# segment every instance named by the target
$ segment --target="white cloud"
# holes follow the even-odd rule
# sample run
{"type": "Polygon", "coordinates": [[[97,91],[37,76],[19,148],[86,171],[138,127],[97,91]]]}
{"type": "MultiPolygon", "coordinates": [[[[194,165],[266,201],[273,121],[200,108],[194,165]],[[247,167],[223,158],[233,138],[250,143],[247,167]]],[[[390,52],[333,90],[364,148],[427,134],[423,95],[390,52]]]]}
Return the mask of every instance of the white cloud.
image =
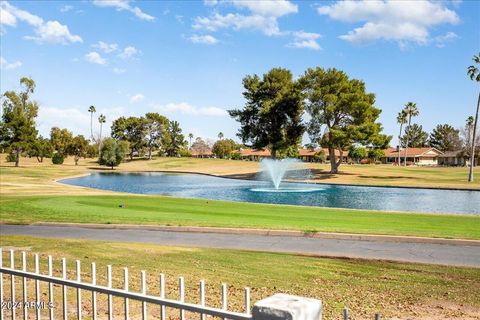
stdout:
{"type": "Polygon", "coordinates": [[[118,44],[114,43],[106,43],[102,41],[98,41],[97,43],[92,45],[92,47],[102,50],[105,53],[110,53],[118,50],[118,44]]]}
{"type": "Polygon", "coordinates": [[[197,34],[190,36],[189,40],[193,43],[210,44],[210,45],[215,44],[219,42],[216,38],[210,35],[195,35],[197,34]]]}
{"type": "Polygon", "coordinates": [[[130,12],[140,19],[148,21],[152,21],[156,18],[155,17],[145,13],[139,8],[137,7],[133,7],[129,4],[130,0],[93,0],[93,4],[100,7],[111,7],[115,8],[119,11],[121,11],[125,10],[130,12]]]}
{"type": "MultiPolygon", "coordinates": [[[[192,28],[199,30],[207,30],[213,32],[222,29],[231,28],[235,30],[239,30],[243,29],[250,30],[258,30],[269,36],[277,35],[281,34],[277,19],[282,16],[289,14],[298,12],[298,6],[286,0],[270,1],[246,1],[233,0],[222,2],[223,3],[231,4],[240,9],[247,9],[250,14],[248,15],[237,13],[230,13],[223,15],[216,12],[209,17],[197,17],[192,28]]],[[[217,5],[215,4],[208,5],[217,5]]]]}
{"type": "Polygon", "coordinates": [[[126,69],[118,68],[116,67],[111,70],[116,74],[122,74],[126,72],[126,69]]]}
{"type": "Polygon", "coordinates": [[[143,101],[145,97],[143,94],[139,93],[137,94],[136,94],[130,97],[130,103],[137,103],[143,101]]]}
{"type": "Polygon", "coordinates": [[[286,45],[287,47],[298,48],[305,48],[315,50],[320,50],[321,48],[317,41],[317,39],[321,37],[321,35],[317,33],[311,33],[302,31],[298,31],[293,33],[294,37],[294,41],[286,45]]]}
{"type": "Polygon", "coordinates": [[[73,6],[69,5],[65,5],[59,10],[62,12],[67,12],[72,10],[73,8],[73,6]]]}
{"type": "Polygon", "coordinates": [[[199,107],[191,105],[185,102],[179,103],[169,103],[165,105],[151,104],[151,107],[160,112],[171,113],[179,113],[187,115],[196,116],[206,116],[221,117],[228,116],[226,110],[216,107],[199,107]]]}
{"type": "Polygon", "coordinates": [[[124,49],[120,54],[119,56],[124,59],[127,59],[131,57],[140,53],[142,53],[134,47],[133,46],[129,46],[125,48],[124,49]]]}
{"type": "Polygon", "coordinates": [[[446,43],[450,42],[458,38],[458,35],[453,32],[448,32],[444,35],[435,37],[434,39],[436,46],[440,48],[445,47],[446,43]]]}
{"type": "Polygon", "coordinates": [[[9,63],[8,62],[7,60],[0,56],[0,69],[6,69],[4,70],[14,69],[19,67],[22,66],[22,62],[18,61],[13,62],[9,63]]]}
{"type": "Polygon", "coordinates": [[[351,23],[365,22],[362,26],[358,27],[339,37],[344,40],[358,44],[365,44],[380,40],[395,41],[404,47],[408,41],[421,45],[425,45],[429,43],[430,37],[429,29],[440,24],[454,24],[458,23],[460,19],[456,13],[446,7],[444,3],[440,2],[426,1],[395,1],[391,0],[373,1],[361,0],[363,1],[343,1],[317,8],[319,15],[326,15],[335,20],[351,23]]]}
{"type": "Polygon", "coordinates": [[[59,43],[63,44],[70,43],[82,42],[82,38],[80,36],[71,34],[67,26],[62,24],[57,21],[45,21],[40,17],[11,5],[6,1],[0,1],[0,20],[1,24],[13,27],[16,26],[18,20],[25,22],[34,27],[35,36],[25,36],[26,39],[34,40],[40,43],[52,43],[56,44],[59,43]]]}
{"type": "Polygon", "coordinates": [[[84,56],[85,60],[91,63],[103,65],[106,64],[106,59],[105,59],[98,53],[94,51],[89,53],[84,56]]]}

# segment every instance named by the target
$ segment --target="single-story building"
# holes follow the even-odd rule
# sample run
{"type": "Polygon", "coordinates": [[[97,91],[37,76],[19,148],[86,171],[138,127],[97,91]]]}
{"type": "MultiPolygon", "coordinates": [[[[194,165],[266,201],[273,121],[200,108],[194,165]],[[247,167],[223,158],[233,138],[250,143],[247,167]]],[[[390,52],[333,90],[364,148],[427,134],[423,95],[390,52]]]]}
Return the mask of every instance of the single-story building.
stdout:
{"type": "MultiPolygon", "coordinates": [[[[457,150],[455,151],[448,151],[444,153],[438,157],[438,165],[447,166],[468,166],[470,162],[470,158],[467,156],[463,150],[457,150]]],[[[480,163],[480,157],[478,156],[479,152],[477,152],[476,155],[474,162],[474,166],[478,166],[480,163]]]]}
{"type": "MultiPolygon", "coordinates": [[[[315,162],[315,154],[321,151],[322,149],[322,148],[313,149],[303,148],[299,148],[298,150],[299,154],[299,158],[303,161],[308,162],[315,162]]],[[[348,151],[343,151],[342,160],[342,162],[347,162],[348,158],[348,151]]],[[[330,161],[329,149],[323,149],[325,152],[326,157],[326,161],[330,161]]],[[[337,162],[340,157],[340,151],[336,149],[334,151],[336,158],[337,162]]]]}
{"type": "MultiPolygon", "coordinates": [[[[438,165],[438,157],[443,154],[440,150],[432,147],[425,147],[423,148],[400,148],[400,163],[403,163],[406,157],[407,164],[422,165],[438,165]]],[[[389,148],[383,151],[385,155],[381,162],[385,163],[392,163],[396,164],[398,161],[399,150],[396,148],[389,148]]]]}
{"type": "Polygon", "coordinates": [[[241,149],[239,150],[241,157],[241,159],[246,160],[255,161],[259,161],[262,159],[267,158],[271,158],[271,154],[269,150],[267,149],[256,150],[248,148],[246,149],[241,149]]]}
{"type": "Polygon", "coordinates": [[[200,149],[195,148],[191,148],[190,151],[192,157],[195,158],[213,158],[214,156],[214,155],[211,148],[198,148],[200,149]]]}

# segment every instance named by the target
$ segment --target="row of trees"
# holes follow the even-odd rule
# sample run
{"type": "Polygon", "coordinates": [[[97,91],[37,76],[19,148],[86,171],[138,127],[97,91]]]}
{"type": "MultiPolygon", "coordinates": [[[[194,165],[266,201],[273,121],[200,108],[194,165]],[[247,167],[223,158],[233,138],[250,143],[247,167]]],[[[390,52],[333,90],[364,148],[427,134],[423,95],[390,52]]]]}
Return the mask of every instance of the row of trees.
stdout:
{"type": "Polygon", "coordinates": [[[341,163],[343,152],[357,143],[375,149],[383,149],[388,146],[392,137],[382,134],[382,126],[377,120],[382,110],[375,107],[375,94],[366,92],[364,81],[349,78],[345,72],[335,69],[325,69],[318,67],[314,69],[308,69],[299,79],[293,79],[291,72],[285,69],[277,68],[272,69],[261,77],[257,75],[248,75],[243,80],[245,104],[244,108],[231,110],[228,113],[242,125],[237,136],[245,143],[249,143],[253,148],[269,148],[274,159],[280,154],[293,152],[301,142],[302,135],[307,131],[313,144],[321,146],[328,149],[330,156],[331,172],[336,174],[341,163]],[[302,116],[305,111],[309,116],[310,120],[306,123],[302,121],[302,116]],[[340,159],[336,159],[335,150],[339,151],[340,159]]]}

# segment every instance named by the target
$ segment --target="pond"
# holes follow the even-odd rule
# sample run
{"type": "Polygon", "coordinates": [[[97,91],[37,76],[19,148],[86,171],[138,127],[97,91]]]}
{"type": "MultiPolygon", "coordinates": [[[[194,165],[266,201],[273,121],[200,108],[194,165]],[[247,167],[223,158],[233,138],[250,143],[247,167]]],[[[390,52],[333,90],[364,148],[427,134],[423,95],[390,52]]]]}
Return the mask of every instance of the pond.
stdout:
{"type": "Polygon", "coordinates": [[[282,190],[271,189],[271,183],[266,181],[231,179],[198,174],[170,173],[157,173],[93,173],[87,176],[62,180],[61,183],[100,189],[138,194],[163,195],[188,198],[197,198],[258,203],[284,204],[310,206],[395,211],[441,213],[480,214],[480,191],[442,190],[433,189],[355,186],[324,184],[282,183],[282,190]]]}

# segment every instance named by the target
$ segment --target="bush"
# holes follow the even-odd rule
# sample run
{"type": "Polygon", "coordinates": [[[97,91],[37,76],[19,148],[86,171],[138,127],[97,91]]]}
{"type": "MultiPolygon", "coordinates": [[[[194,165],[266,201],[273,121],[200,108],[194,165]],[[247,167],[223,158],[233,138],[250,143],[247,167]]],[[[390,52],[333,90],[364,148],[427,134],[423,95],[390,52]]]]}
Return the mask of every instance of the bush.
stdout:
{"type": "Polygon", "coordinates": [[[55,164],[63,164],[64,161],[64,157],[58,153],[55,153],[52,158],[52,163],[55,164]]]}
{"type": "Polygon", "coordinates": [[[241,153],[236,151],[235,151],[230,154],[230,158],[233,160],[241,160],[241,153]]]}
{"type": "Polygon", "coordinates": [[[16,154],[10,153],[9,153],[6,158],[6,161],[9,162],[16,162],[16,154]]]}
{"type": "Polygon", "coordinates": [[[365,164],[370,164],[370,159],[362,159],[360,162],[360,164],[364,165],[365,164]]]}
{"type": "Polygon", "coordinates": [[[183,148],[179,150],[179,155],[182,157],[190,157],[192,156],[190,150],[186,148],[183,148]]]}

